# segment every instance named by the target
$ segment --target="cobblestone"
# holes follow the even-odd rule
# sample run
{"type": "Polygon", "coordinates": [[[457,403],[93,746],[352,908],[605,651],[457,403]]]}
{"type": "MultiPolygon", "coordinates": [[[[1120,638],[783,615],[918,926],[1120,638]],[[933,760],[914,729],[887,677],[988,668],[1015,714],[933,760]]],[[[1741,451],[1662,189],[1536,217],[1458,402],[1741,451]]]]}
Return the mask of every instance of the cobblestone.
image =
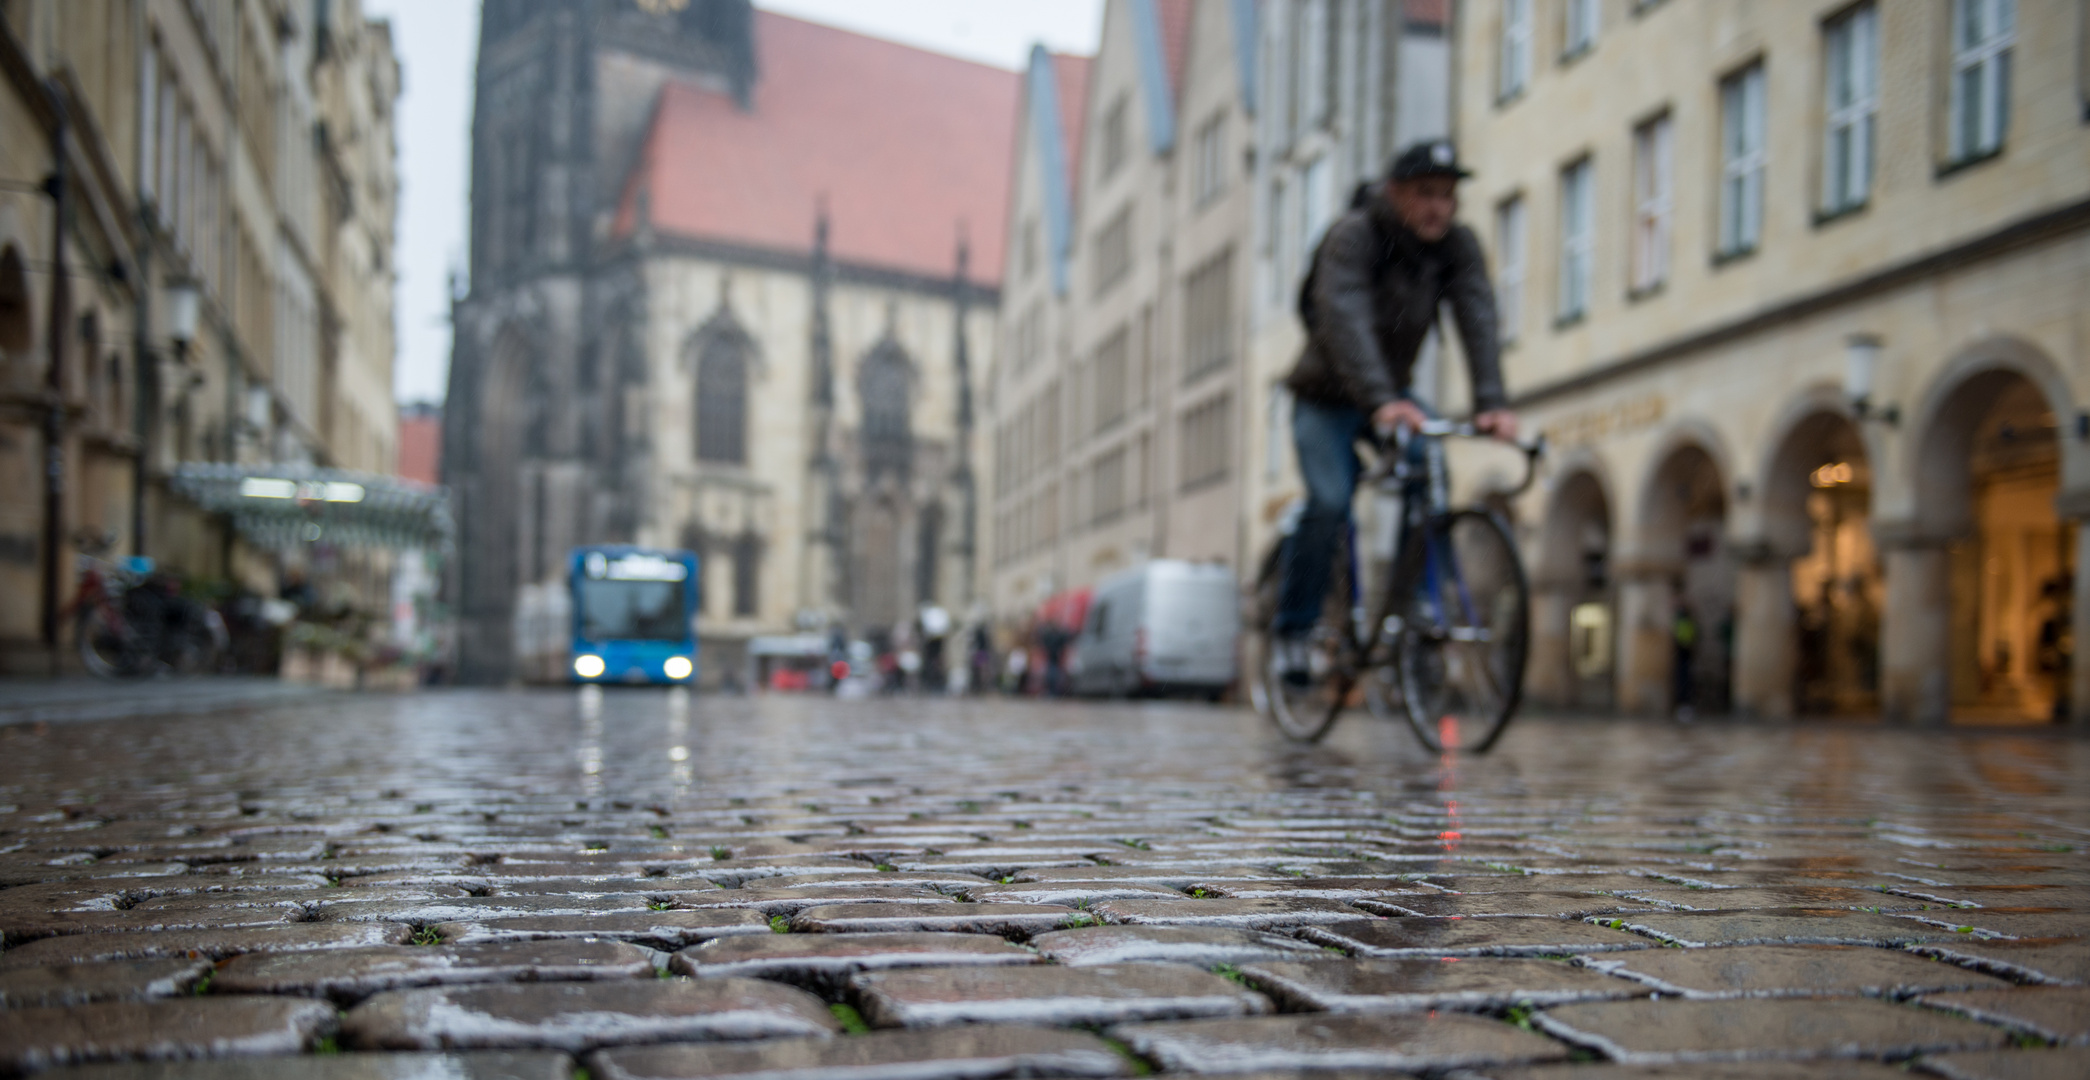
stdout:
{"type": "Polygon", "coordinates": [[[1187,707],[703,697],[635,690],[306,696],[232,711],[0,728],[0,1071],[61,1066],[48,1077],[502,1078],[760,1076],[806,1080],[956,1079],[1227,1071],[1241,1080],[1354,1080],[1404,1071],[1465,1080],[1909,1075],[2081,1077],[2090,1036],[2090,754],[2081,743],[2006,733],[1921,734],[1855,727],[1523,721],[1488,759],[1425,757],[1399,728],[1356,719],[1318,748],[1286,745],[1246,712],[1187,707]]]}

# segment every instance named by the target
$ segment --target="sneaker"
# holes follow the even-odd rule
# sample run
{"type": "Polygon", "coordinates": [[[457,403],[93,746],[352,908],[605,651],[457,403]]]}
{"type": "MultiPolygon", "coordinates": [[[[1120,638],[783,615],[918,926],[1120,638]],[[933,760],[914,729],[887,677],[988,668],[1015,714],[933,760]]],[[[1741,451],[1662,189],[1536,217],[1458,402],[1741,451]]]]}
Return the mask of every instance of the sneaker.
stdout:
{"type": "Polygon", "coordinates": [[[1280,637],[1276,639],[1273,660],[1273,666],[1286,685],[1303,688],[1311,683],[1312,649],[1310,640],[1304,635],[1280,637]]]}

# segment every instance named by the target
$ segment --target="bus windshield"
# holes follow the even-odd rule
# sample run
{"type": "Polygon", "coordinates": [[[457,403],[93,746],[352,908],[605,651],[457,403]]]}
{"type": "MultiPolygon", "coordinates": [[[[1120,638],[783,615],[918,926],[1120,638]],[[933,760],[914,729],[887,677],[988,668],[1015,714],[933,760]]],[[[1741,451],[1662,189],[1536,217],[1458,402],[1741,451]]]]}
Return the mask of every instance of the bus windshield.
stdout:
{"type": "Polygon", "coordinates": [[[679,581],[651,580],[609,580],[584,578],[577,584],[581,637],[588,641],[631,640],[680,642],[689,639],[690,632],[684,600],[684,584],[679,581]]]}

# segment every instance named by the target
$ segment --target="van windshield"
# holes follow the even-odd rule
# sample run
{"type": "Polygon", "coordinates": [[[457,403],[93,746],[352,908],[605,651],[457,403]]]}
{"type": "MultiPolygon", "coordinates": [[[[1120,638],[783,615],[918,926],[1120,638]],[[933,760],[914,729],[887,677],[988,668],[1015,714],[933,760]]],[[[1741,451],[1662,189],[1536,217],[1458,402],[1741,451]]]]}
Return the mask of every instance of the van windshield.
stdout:
{"type": "Polygon", "coordinates": [[[582,579],[578,589],[581,638],[588,641],[631,640],[684,642],[689,636],[682,581],[582,579]]]}

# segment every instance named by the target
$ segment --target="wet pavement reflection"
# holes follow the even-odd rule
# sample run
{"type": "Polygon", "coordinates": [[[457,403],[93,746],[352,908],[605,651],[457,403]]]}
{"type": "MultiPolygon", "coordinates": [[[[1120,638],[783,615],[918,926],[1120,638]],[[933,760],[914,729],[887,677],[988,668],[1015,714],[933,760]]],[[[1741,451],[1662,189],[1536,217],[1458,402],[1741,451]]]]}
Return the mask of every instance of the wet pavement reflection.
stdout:
{"type": "Polygon", "coordinates": [[[1404,729],[1353,717],[1322,746],[1291,745],[1246,710],[1174,704],[1104,705],[975,699],[729,698],[666,689],[594,688],[272,698],[74,723],[0,722],[0,1071],[147,1057],[293,1055],[308,1074],[411,1075],[421,1052],[455,1052],[458,1075],[682,1076],[789,1070],[841,1077],[912,1062],[918,1075],[1068,1075],[1318,1067],[1585,1071],[1593,1061],[1912,1058],[1947,1075],[2005,1075],[2021,1067],[2074,1067],[2090,1034],[2090,745],[2044,731],[1924,732],[1855,725],[1694,724],[1525,717],[1487,758],[1425,754],[1404,729]]]}

